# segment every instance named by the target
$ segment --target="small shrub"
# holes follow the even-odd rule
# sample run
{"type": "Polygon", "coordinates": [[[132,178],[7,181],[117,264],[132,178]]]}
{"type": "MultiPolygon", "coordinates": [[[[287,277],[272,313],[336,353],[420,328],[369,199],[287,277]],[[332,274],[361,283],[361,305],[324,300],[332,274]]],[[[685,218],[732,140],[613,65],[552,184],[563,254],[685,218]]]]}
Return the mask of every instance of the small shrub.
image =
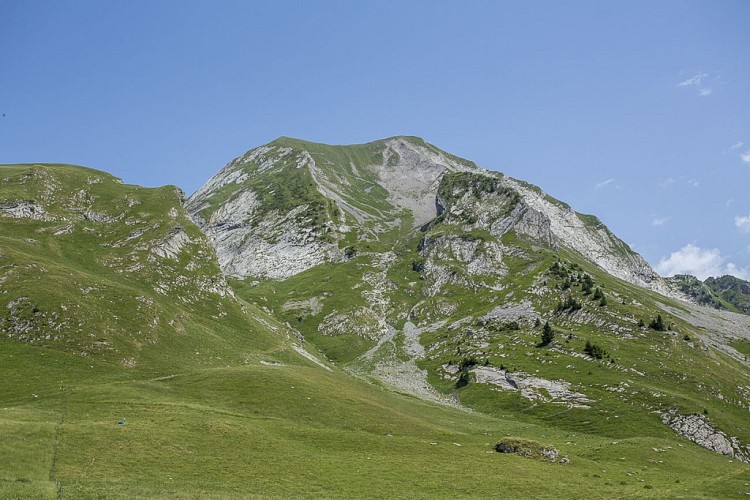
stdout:
{"type": "Polygon", "coordinates": [[[594,358],[598,359],[602,359],[608,355],[607,351],[597,344],[591,342],[587,340],[584,350],[585,353],[594,358]]]}
{"type": "Polygon", "coordinates": [[[592,279],[590,275],[584,273],[583,277],[582,292],[586,295],[587,295],[592,292],[593,284],[594,284],[592,279]]]}
{"type": "Polygon", "coordinates": [[[455,385],[456,389],[460,389],[470,384],[471,379],[470,368],[477,365],[477,361],[473,356],[468,358],[464,358],[460,361],[459,366],[459,377],[455,385]]]}

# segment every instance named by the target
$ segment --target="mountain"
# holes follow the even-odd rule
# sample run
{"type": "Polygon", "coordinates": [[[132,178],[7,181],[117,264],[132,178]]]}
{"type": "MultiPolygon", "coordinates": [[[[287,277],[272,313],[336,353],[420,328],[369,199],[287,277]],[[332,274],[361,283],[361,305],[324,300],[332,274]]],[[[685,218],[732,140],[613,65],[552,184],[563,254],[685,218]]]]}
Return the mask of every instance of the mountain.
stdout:
{"type": "Polygon", "coordinates": [[[686,299],[701,305],[750,315],[750,282],[728,275],[717,278],[709,277],[703,282],[691,275],[676,275],[666,279],[667,283],[677,292],[685,294],[686,299]]]}
{"type": "MultiPolygon", "coordinates": [[[[674,289],[685,294],[687,299],[700,305],[711,307],[718,309],[731,309],[731,305],[726,302],[710,285],[701,281],[697,277],[690,275],[681,275],[679,274],[665,279],[675,288],[674,289]]],[[[708,279],[713,280],[713,278],[708,279]]]]}
{"type": "Polygon", "coordinates": [[[67,165],[1,165],[0,177],[0,457],[0,498],[107,497],[332,497],[553,496],[728,496],[749,490],[750,332],[750,316],[690,304],[594,216],[583,215],[527,183],[481,168],[413,137],[397,137],[363,145],[328,146],[283,137],[233,160],[187,200],[174,185],[154,189],[124,184],[108,173],[67,165]]]}
{"type": "MultiPolygon", "coordinates": [[[[683,421],[718,394],[737,403],[719,413],[728,420],[714,423],[722,429],[743,429],[748,396],[737,382],[747,378],[747,360],[736,346],[750,335],[742,317],[717,316],[677,299],[685,298],[594,216],[580,214],[538,188],[446,153],[416,137],[396,137],[361,145],[331,146],[284,138],[252,150],[229,163],[187,200],[186,207],[216,246],[220,264],[240,297],[259,304],[296,330],[344,371],[428,400],[500,414],[509,406],[523,413],[525,420],[540,423],[568,408],[555,425],[574,430],[593,413],[624,416],[645,428],[683,421]],[[695,374],[695,366],[706,366],[708,355],[714,362],[727,363],[720,374],[695,374]],[[550,345],[539,345],[544,322],[558,333],[550,345]],[[729,357],[718,362],[708,345],[729,357]],[[665,421],[643,416],[657,412],[665,421]],[[661,316],[658,328],[648,328],[661,316]],[[692,383],[680,378],[689,373],[692,383]]],[[[747,444],[725,445],[721,448],[739,459],[748,457],[747,444]]],[[[609,424],[598,423],[602,431],[619,437],[622,428],[612,418],[609,424]]],[[[736,441],[748,443],[746,433],[736,441]]]]}
{"type": "Polygon", "coordinates": [[[705,285],[724,300],[732,305],[745,314],[750,314],[750,282],[728,275],[717,278],[711,277],[705,280],[705,285]]]}
{"type": "Polygon", "coordinates": [[[362,145],[331,146],[284,138],[252,150],[230,162],[188,199],[187,208],[213,241],[223,270],[227,275],[236,277],[287,278],[325,262],[339,262],[347,258],[344,246],[350,243],[386,241],[430,222],[445,208],[436,196],[443,178],[463,172],[463,179],[481,179],[515,195],[506,220],[496,221],[495,237],[516,227],[549,226],[548,243],[553,246],[559,243],[597,264],[609,273],[636,284],[667,292],[665,284],[643,259],[609,231],[596,217],[578,214],[567,205],[552,198],[533,186],[478,167],[474,163],[455,157],[415,137],[395,137],[362,145]]]}

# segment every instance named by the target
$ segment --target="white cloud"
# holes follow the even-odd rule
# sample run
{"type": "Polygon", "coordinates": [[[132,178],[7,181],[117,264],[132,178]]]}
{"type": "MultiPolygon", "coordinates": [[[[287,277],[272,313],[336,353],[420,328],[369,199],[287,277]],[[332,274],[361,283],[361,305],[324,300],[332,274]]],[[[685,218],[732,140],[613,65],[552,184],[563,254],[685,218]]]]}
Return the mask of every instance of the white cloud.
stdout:
{"type": "Polygon", "coordinates": [[[745,144],[741,141],[737,141],[736,143],[729,148],[729,151],[734,151],[732,150],[738,149],[744,145],[745,144]]]}
{"type": "Polygon", "coordinates": [[[720,74],[703,72],[701,73],[695,73],[691,76],[683,80],[676,84],[676,87],[685,87],[696,88],[699,96],[708,96],[712,94],[717,86],[722,84],[720,74]]]}
{"type": "Polygon", "coordinates": [[[733,263],[728,263],[725,269],[725,273],[739,278],[745,280],[750,280],[750,268],[739,268],[733,263]]]}
{"type": "Polygon", "coordinates": [[[666,188],[675,185],[679,183],[685,183],[693,187],[698,187],[700,184],[698,180],[694,178],[690,178],[683,176],[678,177],[680,178],[668,177],[666,178],[658,184],[663,188],[666,188]]]}
{"type": "Polygon", "coordinates": [[[735,226],[742,232],[750,232],[750,211],[747,216],[743,216],[739,215],[735,217],[734,222],[735,220],[735,226]]]}
{"type": "Polygon", "coordinates": [[[678,87],[687,86],[698,86],[709,76],[708,73],[699,73],[677,84],[678,87]]]}
{"type": "Polygon", "coordinates": [[[737,267],[733,262],[726,263],[726,258],[722,256],[719,249],[704,249],[689,243],[679,250],[672,253],[669,257],[663,257],[655,268],[659,273],[666,276],[672,276],[676,274],[691,274],[703,280],[710,276],[718,277],[729,273],[744,280],[750,278],[750,269],[737,267]]]}
{"type": "Polygon", "coordinates": [[[595,183],[594,189],[597,190],[601,189],[615,181],[614,177],[603,181],[596,184],[595,183]]]}
{"type": "Polygon", "coordinates": [[[728,199],[727,199],[725,203],[726,208],[728,208],[736,201],[732,198],[728,199]]]}
{"type": "Polygon", "coordinates": [[[746,163],[750,163],[750,150],[748,150],[746,151],[740,155],[741,160],[746,163]]]}
{"type": "Polygon", "coordinates": [[[654,216],[651,221],[651,225],[656,227],[658,226],[662,226],[672,218],[668,216],[662,217],[660,217],[654,216]]]}

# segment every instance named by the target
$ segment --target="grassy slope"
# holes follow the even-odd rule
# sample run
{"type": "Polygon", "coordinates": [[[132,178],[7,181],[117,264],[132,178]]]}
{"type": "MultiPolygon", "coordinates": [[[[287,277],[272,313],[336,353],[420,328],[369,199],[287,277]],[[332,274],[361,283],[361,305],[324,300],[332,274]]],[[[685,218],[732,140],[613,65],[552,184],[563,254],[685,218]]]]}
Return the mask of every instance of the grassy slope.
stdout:
{"type": "MultiPolygon", "coordinates": [[[[420,364],[430,375],[430,380],[438,389],[458,395],[463,403],[506,422],[521,422],[540,426],[526,436],[537,439],[559,433],[580,433],[609,444],[615,440],[642,444],[624,448],[620,456],[626,464],[638,460],[659,462],[662,458],[648,458],[654,448],[690,449],[697,452],[696,448],[664,426],[654,411],[678,407],[683,413],[708,411],[711,422],[748,442],[747,410],[736,403],[743,398],[736,389],[748,383],[747,371],[736,362],[712,351],[706,353],[683,339],[686,334],[696,339],[698,334],[688,325],[676,324],[673,333],[643,329],[630,339],[590,325],[567,324],[567,314],[548,315],[558,332],[557,338],[549,348],[537,348],[540,331],[527,327],[515,332],[500,332],[491,335],[486,356],[477,355],[478,361],[523,371],[549,379],[570,381],[575,389],[583,392],[592,400],[591,409],[569,409],[565,405],[535,404],[516,393],[497,392],[490,386],[472,383],[456,392],[454,380],[446,381],[436,375],[440,366],[448,362],[458,363],[463,357],[474,354],[465,329],[454,331],[443,329],[422,335],[422,343],[427,346],[446,343],[443,353],[420,364]],[[598,361],[579,357],[587,340],[600,344],[608,350],[616,362],[598,361]],[[624,393],[611,391],[625,383],[624,393]],[[726,402],[716,398],[719,392],[727,397],[726,402]]],[[[284,297],[286,291],[296,290],[296,298],[326,293],[325,307],[318,317],[303,317],[297,326],[293,310],[283,313],[328,355],[345,366],[372,345],[355,336],[328,337],[318,334],[315,320],[324,317],[328,311],[357,307],[357,296],[337,280],[351,280],[351,271],[317,268],[294,280],[264,285],[275,289],[279,297],[284,297]]],[[[658,311],[655,301],[664,299],[657,296],[640,306],[620,304],[611,292],[623,295],[636,292],[626,284],[612,278],[597,275],[596,284],[603,287],[609,297],[609,305],[603,309],[647,320],[658,311]]],[[[472,312],[476,318],[493,307],[494,302],[481,292],[468,297],[465,290],[456,290],[447,294],[469,306],[455,313],[453,320],[472,312]]],[[[399,291],[401,303],[409,304],[408,282],[419,278],[403,274],[405,278],[399,291]]],[[[553,259],[545,256],[538,272],[546,270],[553,259]]],[[[599,467],[611,471],[610,455],[599,467]]],[[[588,301],[583,308],[591,310],[600,307],[588,301]]],[[[548,307],[553,310],[558,297],[554,296],[548,307]]],[[[677,475],[684,482],[689,469],[677,475]]],[[[532,275],[525,278],[527,286],[534,280],[532,275]]]]}
{"type": "MultiPolygon", "coordinates": [[[[522,256],[505,256],[510,273],[493,290],[446,284],[437,298],[427,300],[421,292],[425,278],[409,264],[422,258],[416,249],[422,234],[388,242],[400,259],[387,275],[393,286],[389,323],[400,329],[407,313],[412,321],[435,321],[441,318],[435,307],[440,301],[458,304],[445,327],[423,334],[421,340],[432,355],[419,364],[428,371],[430,383],[446,393],[457,395],[463,403],[503,420],[539,425],[543,434],[551,432],[584,433],[606,439],[635,441],[668,440],[673,448],[691,446],[662,424],[657,412],[677,407],[681,413],[707,413],[711,423],[746,442],[750,441],[744,388],[750,383],[747,368],[715,351],[703,351],[698,340],[701,332],[693,326],[662,313],[661,304],[670,300],[605,274],[573,252],[562,250],[557,254],[532,245],[510,233],[503,238],[503,243],[523,251],[522,256]],[[456,363],[473,356],[479,363],[524,372],[552,380],[566,380],[591,399],[591,409],[570,408],[557,404],[541,404],[529,401],[516,392],[500,392],[487,385],[473,383],[456,391],[455,379],[445,380],[439,374],[444,363],[456,363]],[[547,348],[538,348],[541,330],[525,324],[519,330],[491,332],[473,322],[498,304],[516,303],[529,299],[558,332],[555,341],[547,348]],[[583,294],[579,281],[566,291],[561,289],[564,278],[551,275],[550,266],[560,257],[567,265],[566,276],[589,274],[608,299],[605,307],[583,294]],[[635,324],[640,318],[647,324],[660,312],[672,326],[671,331],[659,332],[635,324]],[[602,346],[610,353],[602,361],[582,356],[587,340],[602,346]],[[555,312],[556,305],[570,295],[584,305],[580,312],[555,312]],[[466,316],[473,320],[456,329],[448,326],[466,316]],[[547,282],[541,295],[530,291],[541,282],[547,282]]],[[[337,363],[347,366],[375,343],[354,335],[323,336],[317,328],[325,317],[339,310],[352,312],[369,305],[363,297],[369,287],[360,282],[364,273],[375,271],[372,255],[363,254],[344,264],[320,266],[282,282],[266,282],[254,287],[237,282],[239,294],[262,303],[298,329],[337,363]],[[290,296],[298,301],[318,297],[324,305],[319,313],[283,308],[290,296]]],[[[462,234],[460,228],[435,224],[427,235],[462,234]]],[[[640,454],[635,446],[621,456],[626,463],[640,454]]],[[[488,234],[476,230],[466,237],[493,240],[488,234]]]]}
{"type": "MultiPolygon", "coordinates": [[[[525,416],[530,410],[500,403],[488,409],[495,417],[432,405],[351,379],[339,371],[327,372],[289,351],[284,327],[254,306],[215,298],[213,304],[178,300],[198,292],[190,289],[158,297],[148,274],[130,279],[96,262],[103,251],[93,239],[82,248],[42,230],[46,223],[3,219],[2,264],[5,273],[26,269],[30,274],[14,274],[2,283],[7,296],[25,294],[45,313],[68,299],[95,314],[107,311],[119,317],[89,316],[83,323],[100,328],[121,351],[82,351],[58,342],[21,342],[16,338],[0,337],[0,456],[11,458],[0,461],[0,497],[189,497],[306,496],[377,497],[516,496],[724,496],[749,489],[750,469],[699,448],[669,433],[624,432],[615,445],[610,426],[602,430],[593,418],[577,426],[557,425],[553,416],[525,416]],[[182,334],[165,328],[152,333],[154,343],[120,334],[117,324],[142,330],[152,320],[117,310],[109,294],[131,297],[135,293],[157,299],[163,318],[181,318],[182,334]],[[569,464],[549,463],[492,452],[494,443],[508,434],[554,445],[571,459],[569,464]],[[107,294],[82,293],[81,278],[106,286],[107,294]],[[118,361],[126,354],[137,354],[138,363],[130,369],[118,361]],[[27,265],[42,262],[49,272],[31,272],[27,265]],[[262,361],[284,362],[286,366],[267,366],[262,361]],[[277,329],[274,335],[260,320],[277,329]],[[227,315],[213,318],[221,308],[227,315]]],[[[327,286],[331,296],[325,303],[332,309],[356,303],[350,279],[356,265],[368,268],[367,255],[361,255],[340,268],[318,267],[299,277],[297,295],[318,294],[327,286]]],[[[420,280],[406,261],[414,256],[414,240],[404,244],[402,259],[388,277],[401,282],[395,297],[407,305],[413,296],[409,283],[420,280]]],[[[244,289],[245,294],[273,307],[295,282],[289,281],[244,289]]],[[[111,191],[99,197],[118,196],[135,187],[96,184],[111,191]]],[[[345,357],[367,346],[347,345],[343,340],[335,345],[345,357]]],[[[79,330],[71,329],[66,334],[88,346],[79,330]]],[[[470,385],[462,396],[469,403],[477,386],[470,385]]],[[[161,210],[177,204],[173,193],[161,210]]],[[[163,193],[158,190],[143,190],[139,196],[163,193]]]]}
{"type": "MultiPolygon", "coordinates": [[[[0,466],[0,494],[5,497],[54,497],[57,491],[75,498],[126,496],[216,497],[239,496],[291,496],[394,497],[495,496],[500,490],[509,496],[663,496],[728,495],[742,489],[750,479],[748,468],[669,436],[658,438],[630,438],[615,440],[582,431],[570,432],[520,422],[510,414],[500,419],[439,407],[385,391],[320,368],[300,365],[272,366],[257,365],[203,369],[189,368],[171,378],[108,380],[112,366],[89,368],[80,359],[75,367],[79,375],[70,375],[71,362],[62,353],[47,351],[50,376],[61,375],[55,368],[66,365],[67,382],[57,387],[40,387],[37,395],[1,402],[0,427],[3,431],[3,456],[12,457],[0,466]],[[509,434],[552,444],[571,459],[569,464],[550,463],[492,452],[493,444],[509,434]],[[127,425],[116,425],[124,417],[127,425]]],[[[16,344],[10,351],[32,358],[44,349],[16,344]]],[[[7,341],[3,341],[3,366],[7,366],[7,341]]]]}

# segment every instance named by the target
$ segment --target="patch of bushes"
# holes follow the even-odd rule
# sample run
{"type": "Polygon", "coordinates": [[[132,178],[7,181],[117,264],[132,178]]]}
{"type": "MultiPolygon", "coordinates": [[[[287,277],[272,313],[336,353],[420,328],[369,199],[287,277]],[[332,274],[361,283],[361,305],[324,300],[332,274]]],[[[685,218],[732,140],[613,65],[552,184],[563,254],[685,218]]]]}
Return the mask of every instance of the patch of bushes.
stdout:
{"type": "Polygon", "coordinates": [[[571,313],[581,309],[582,307],[581,303],[576,300],[576,299],[569,295],[566,297],[565,301],[559,302],[558,303],[555,310],[558,313],[567,311],[571,313]]]}
{"type": "Polygon", "coordinates": [[[657,317],[650,322],[649,327],[654,330],[659,331],[666,331],[667,327],[660,313],[657,317]]]}
{"type": "Polygon", "coordinates": [[[587,340],[584,350],[585,353],[594,358],[598,359],[602,359],[607,356],[608,356],[608,352],[603,348],[599,345],[591,342],[587,340]]]}

